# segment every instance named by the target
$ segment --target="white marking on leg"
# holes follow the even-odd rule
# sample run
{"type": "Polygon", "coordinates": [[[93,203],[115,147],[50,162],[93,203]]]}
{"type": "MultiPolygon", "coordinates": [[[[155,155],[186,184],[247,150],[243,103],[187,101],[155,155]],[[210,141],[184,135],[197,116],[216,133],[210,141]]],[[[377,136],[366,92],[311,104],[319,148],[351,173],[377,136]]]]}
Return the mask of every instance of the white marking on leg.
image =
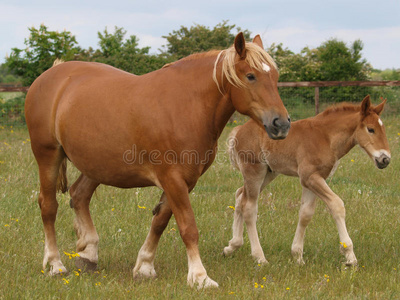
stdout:
{"type": "Polygon", "coordinates": [[[237,192],[236,193],[236,202],[234,214],[234,220],[232,230],[233,228],[233,236],[231,240],[229,242],[229,246],[225,247],[223,251],[224,255],[230,255],[239,248],[243,245],[243,229],[244,231],[243,225],[244,223],[241,204],[242,194],[243,188],[239,188],[237,192]]]}
{"type": "Polygon", "coordinates": [[[198,289],[206,288],[211,287],[219,287],[218,283],[208,277],[205,269],[201,261],[198,251],[193,251],[187,250],[188,262],[188,266],[189,268],[187,280],[188,284],[192,287],[196,284],[198,289]]]}
{"type": "Polygon", "coordinates": [[[147,236],[145,241],[140,250],[138,256],[135,266],[133,270],[133,274],[134,278],[138,278],[142,277],[147,278],[153,278],[157,276],[154,267],[154,262],[157,244],[155,246],[151,240],[151,230],[147,236]]]}
{"type": "Polygon", "coordinates": [[[316,203],[316,197],[314,193],[307,189],[303,187],[301,205],[299,213],[299,219],[292,245],[291,250],[292,255],[295,260],[300,264],[304,264],[303,255],[304,239],[306,228],[310,221],[315,211],[316,203]]]}

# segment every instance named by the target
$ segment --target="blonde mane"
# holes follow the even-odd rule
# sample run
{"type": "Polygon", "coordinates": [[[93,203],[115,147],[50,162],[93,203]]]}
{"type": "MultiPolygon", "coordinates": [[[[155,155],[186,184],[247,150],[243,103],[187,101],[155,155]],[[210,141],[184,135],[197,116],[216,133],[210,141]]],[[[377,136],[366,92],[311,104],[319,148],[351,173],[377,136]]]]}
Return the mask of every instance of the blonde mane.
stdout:
{"type": "MultiPolygon", "coordinates": [[[[237,75],[235,69],[235,63],[236,51],[233,45],[232,47],[229,48],[220,52],[217,57],[216,61],[214,65],[213,75],[213,79],[217,85],[220,90],[219,85],[216,74],[216,68],[219,60],[222,56],[222,67],[221,82],[224,76],[227,78],[228,82],[237,87],[243,88],[247,86],[245,84],[237,75]]],[[[246,56],[245,60],[251,68],[255,69],[258,71],[263,72],[264,68],[263,64],[266,64],[274,69],[279,70],[275,62],[269,54],[263,49],[257,45],[253,43],[246,43],[246,56]]]]}

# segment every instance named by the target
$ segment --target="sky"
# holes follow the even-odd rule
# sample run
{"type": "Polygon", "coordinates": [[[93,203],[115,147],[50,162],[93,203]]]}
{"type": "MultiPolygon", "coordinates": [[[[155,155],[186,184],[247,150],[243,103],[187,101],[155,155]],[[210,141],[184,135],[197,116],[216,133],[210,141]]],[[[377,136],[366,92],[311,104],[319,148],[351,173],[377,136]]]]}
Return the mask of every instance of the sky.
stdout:
{"type": "Polygon", "coordinates": [[[165,1],[145,0],[63,0],[0,0],[0,63],[4,63],[6,55],[10,54],[12,48],[25,48],[24,42],[29,36],[29,27],[37,28],[43,23],[51,31],[70,31],[82,48],[98,48],[98,32],[103,32],[106,27],[109,32],[114,32],[115,26],[124,28],[127,32],[126,38],[133,35],[139,38],[139,47],[151,47],[150,53],[156,54],[162,46],[167,44],[166,38],[161,38],[184,26],[189,28],[198,24],[213,28],[220,22],[227,20],[229,24],[251,31],[252,35],[260,34],[266,49],[273,43],[282,43],[284,47],[298,54],[304,47],[316,48],[326,41],[333,38],[343,41],[349,46],[358,38],[365,44],[361,55],[376,69],[400,69],[400,0],[250,0],[201,0],[195,1],[169,0],[165,1]]]}

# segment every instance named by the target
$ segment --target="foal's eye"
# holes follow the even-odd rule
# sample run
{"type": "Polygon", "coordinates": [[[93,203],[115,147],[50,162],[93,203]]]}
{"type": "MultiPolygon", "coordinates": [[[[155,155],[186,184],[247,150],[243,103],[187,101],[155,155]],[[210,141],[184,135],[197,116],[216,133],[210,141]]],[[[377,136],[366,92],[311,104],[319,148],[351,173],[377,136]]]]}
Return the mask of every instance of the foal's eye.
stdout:
{"type": "Polygon", "coordinates": [[[367,129],[369,133],[373,134],[374,132],[375,134],[375,130],[373,128],[369,128],[369,126],[367,129]]]}
{"type": "Polygon", "coordinates": [[[246,76],[249,81],[254,81],[256,78],[254,74],[250,73],[246,75],[246,76]]]}

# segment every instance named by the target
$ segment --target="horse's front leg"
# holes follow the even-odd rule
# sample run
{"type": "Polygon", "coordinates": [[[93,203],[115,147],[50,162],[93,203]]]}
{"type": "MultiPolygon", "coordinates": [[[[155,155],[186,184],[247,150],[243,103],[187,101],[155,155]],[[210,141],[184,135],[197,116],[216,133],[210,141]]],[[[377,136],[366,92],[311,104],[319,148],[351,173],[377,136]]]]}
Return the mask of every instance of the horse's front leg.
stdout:
{"type": "Polygon", "coordinates": [[[74,225],[78,240],[76,246],[76,251],[78,255],[76,259],[76,266],[84,270],[94,270],[97,268],[98,258],[98,246],[99,238],[90,215],[89,206],[92,196],[99,183],[93,181],[84,175],[80,175],[76,182],[71,186],[70,191],[71,200],[70,204],[74,211],[76,216],[75,218],[74,225]]]}
{"type": "Polygon", "coordinates": [[[267,172],[267,165],[259,163],[255,164],[248,163],[247,165],[243,165],[241,169],[244,180],[244,186],[236,191],[236,201],[233,226],[233,237],[230,241],[228,246],[224,248],[224,254],[229,255],[243,245],[243,221],[245,221],[251,246],[251,253],[258,263],[268,263],[266,259],[260,243],[256,226],[258,206],[258,198],[261,190],[277,176],[275,173],[267,172]]]}
{"type": "Polygon", "coordinates": [[[299,213],[299,219],[296,231],[292,245],[291,250],[292,255],[295,260],[300,264],[304,264],[303,255],[304,239],[306,228],[310,222],[315,211],[316,203],[316,198],[315,194],[311,191],[304,187],[303,188],[301,201],[301,205],[299,213]]]}
{"type": "Polygon", "coordinates": [[[233,236],[231,240],[230,239],[229,244],[228,246],[224,248],[223,253],[224,255],[228,256],[232,254],[243,245],[243,238],[244,222],[242,208],[242,202],[243,188],[245,187],[241,187],[236,191],[235,198],[235,202],[234,219],[232,228],[233,232],[233,236]]]}
{"type": "Polygon", "coordinates": [[[353,243],[347,231],[345,220],[345,210],[344,203],[341,198],[332,191],[327,184],[323,177],[315,173],[309,177],[308,180],[302,180],[302,185],[307,187],[326,203],[329,209],[331,214],[335,221],[338,229],[340,241],[340,250],[344,255],[346,259],[346,265],[357,265],[357,260],[353,250],[353,243]]]}
{"type": "Polygon", "coordinates": [[[167,197],[170,208],[171,208],[177,223],[181,237],[186,247],[188,259],[188,275],[187,280],[189,285],[193,287],[196,284],[198,288],[209,287],[218,287],[218,284],[207,276],[207,273],[201,261],[198,244],[199,235],[195,220],[194,213],[191,206],[188,193],[189,189],[185,181],[176,174],[168,174],[169,176],[163,180],[160,180],[165,193],[167,197]]]}
{"type": "Polygon", "coordinates": [[[153,211],[154,216],[152,222],[150,230],[143,245],[140,250],[138,256],[135,266],[133,270],[133,274],[134,278],[149,278],[156,277],[156,273],[154,267],[154,262],[156,251],[160,238],[168,223],[172,215],[172,211],[168,204],[166,195],[163,192],[159,203],[153,211]]]}

